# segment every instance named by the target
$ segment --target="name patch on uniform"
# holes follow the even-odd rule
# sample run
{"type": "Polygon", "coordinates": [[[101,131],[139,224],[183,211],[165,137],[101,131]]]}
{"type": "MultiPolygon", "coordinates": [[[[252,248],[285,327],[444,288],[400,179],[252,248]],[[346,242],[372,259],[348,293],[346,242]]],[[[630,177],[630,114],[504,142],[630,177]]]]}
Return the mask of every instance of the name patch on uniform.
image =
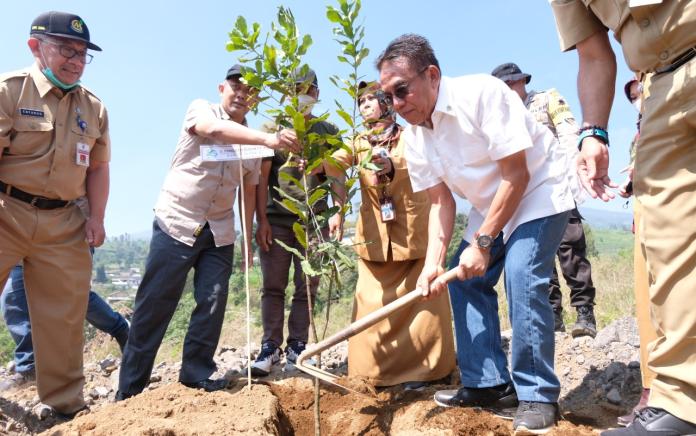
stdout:
{"type": "Polygon", "coordinates": [[[43,118],[45,115],[43,111],[39,110],[23,108],[19,108],[20,115],[26,116],[37,117],[43,118]]]}

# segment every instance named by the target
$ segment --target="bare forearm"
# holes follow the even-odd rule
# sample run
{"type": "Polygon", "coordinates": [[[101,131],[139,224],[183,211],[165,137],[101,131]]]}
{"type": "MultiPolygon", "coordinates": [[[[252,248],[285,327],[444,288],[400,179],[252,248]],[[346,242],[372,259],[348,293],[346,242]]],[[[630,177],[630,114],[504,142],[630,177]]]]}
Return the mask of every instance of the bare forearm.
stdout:
{"type": "Polygon", "coordinates": [[[90,218],[102,221],[104,220],[106,204],[108,199],[110,178],[109,173],[109,164],[105,162],[93,164],[87,171],[86,182],[87,197],[90,213],[90,218]]]}
{"type": "Polygon", "coordinates": [[[204,121],[197,123],[194,128],[196,134],[218,141],[223,142],[240,144],[261,145],[270,146],[276,138],[276,133],[268,133],[249,128],[241,124],[226,120],[220,120],[213,119],[204,121]]]}
{"type": "Polygon", "coordinates": [[[611,107],[613,101],[616,76],[616,60],[606,32],[600,32],[591,36],[577,45],[579,57],[578,92],[582,108],[583,125],[596,125],[606,127],[608,123],[611,107]]]}

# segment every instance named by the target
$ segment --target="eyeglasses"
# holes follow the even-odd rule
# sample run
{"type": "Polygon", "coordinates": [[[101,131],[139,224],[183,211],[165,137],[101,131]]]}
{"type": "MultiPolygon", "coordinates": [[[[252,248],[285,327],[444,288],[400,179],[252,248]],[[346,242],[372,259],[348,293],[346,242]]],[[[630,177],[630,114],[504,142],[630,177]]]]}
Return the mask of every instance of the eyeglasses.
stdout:
{"type": "Polygon", "coordinates": [[[89,54],[86,50],[84,51],[79,51],[71,47],[60,44],[47,39],[39,39],[43,42],[58,47],[59,54],[69,60],[76,57],[85,64],[90,64],[93,59],[93,55],[89,54]]]}
{"type": "Polygon", "coordinates": [[[423,68],[410,78],[407,81],[403,81],[397,85],[394,89],[392,93],[385,93],[385,97],[392,100],[396,98],[403,100],[411,93],[411,88],[410,90],[411,83],[415,78],[421,76],[429,67],[429,65],[423,68]]]}

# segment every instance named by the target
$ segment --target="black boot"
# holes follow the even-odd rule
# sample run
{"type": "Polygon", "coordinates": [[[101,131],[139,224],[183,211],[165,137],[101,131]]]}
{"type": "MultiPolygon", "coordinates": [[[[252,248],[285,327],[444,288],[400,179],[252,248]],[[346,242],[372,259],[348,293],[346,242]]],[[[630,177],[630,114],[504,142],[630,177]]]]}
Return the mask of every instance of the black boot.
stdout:
{"type": "Polygon", "coordinates": [[[592,305],[577,306],[577,318],[576,322],[573,326],[571,333],[573,337],[589,336],[593,338],[597,335],[596,322],[592,305]]]}

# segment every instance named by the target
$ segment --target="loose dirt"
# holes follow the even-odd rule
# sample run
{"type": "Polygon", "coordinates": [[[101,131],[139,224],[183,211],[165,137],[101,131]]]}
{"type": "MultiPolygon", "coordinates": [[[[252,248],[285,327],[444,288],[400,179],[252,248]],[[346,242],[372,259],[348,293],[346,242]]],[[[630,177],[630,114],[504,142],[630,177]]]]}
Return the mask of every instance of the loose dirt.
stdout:
{"type": "Polygon", "coordinates": [[[226,391],[210,393],[187,388],[180,384],[174,383],[137,396],[122,402],[112,404],[96,412],[77,417],[73,421],[53,427],[41,435],[88,435],[92,436],[107,435],[137,435],[160,436],[192,435],[267,434],[277,435],[288,433],[287,424],[282,421],[278,400],[265,385],[254,385],[233,391],[226,391]]]}

